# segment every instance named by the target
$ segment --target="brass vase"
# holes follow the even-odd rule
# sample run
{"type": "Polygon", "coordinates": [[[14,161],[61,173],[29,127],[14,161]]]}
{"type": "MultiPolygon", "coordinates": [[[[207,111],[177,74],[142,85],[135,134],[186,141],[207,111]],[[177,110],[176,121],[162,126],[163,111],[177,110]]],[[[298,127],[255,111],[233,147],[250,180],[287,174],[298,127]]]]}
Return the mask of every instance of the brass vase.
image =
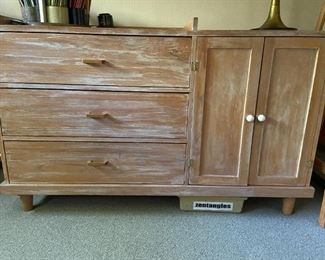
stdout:
{"type": "Polygon", "coordinates": [[[271,3],[268,17],[263,25],[259,28],[256,29],[263,30],[296,30],[296,28],[291,28],[286,26],[283,22],[280,15],[280,0],[272,0],[271,3]]]}

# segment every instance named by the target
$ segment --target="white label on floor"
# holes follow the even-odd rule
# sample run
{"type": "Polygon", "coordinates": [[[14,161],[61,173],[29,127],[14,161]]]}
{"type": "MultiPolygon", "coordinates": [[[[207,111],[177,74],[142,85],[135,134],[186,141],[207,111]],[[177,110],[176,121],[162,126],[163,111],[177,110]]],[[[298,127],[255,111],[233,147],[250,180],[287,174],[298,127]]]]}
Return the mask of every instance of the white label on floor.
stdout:
{"type": "Polygon", "coordinates": [[[233,209],[233,203],[231,202],[208,202],[194,201],[193,204],[193,210],[218,211],[232,211],[233,209]]]}

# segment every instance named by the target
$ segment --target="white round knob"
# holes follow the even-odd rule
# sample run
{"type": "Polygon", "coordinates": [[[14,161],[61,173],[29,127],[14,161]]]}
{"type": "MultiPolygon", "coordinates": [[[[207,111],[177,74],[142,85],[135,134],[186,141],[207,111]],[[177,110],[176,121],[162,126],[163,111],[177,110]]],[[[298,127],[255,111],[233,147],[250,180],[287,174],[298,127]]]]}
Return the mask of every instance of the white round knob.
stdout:
{"type": "Polygon", "coordinates": [[[248,122],[252,122],[256,119],[255,118],[253,115],[247,115],[246,117],[246,121],[248,122]]]}
{"type": "Polygon", "coordinates": [[[261,114],[257,116],[257,120],[260,122],[264,122],[266,120],[266,116],[262,114],[261,114]]]}

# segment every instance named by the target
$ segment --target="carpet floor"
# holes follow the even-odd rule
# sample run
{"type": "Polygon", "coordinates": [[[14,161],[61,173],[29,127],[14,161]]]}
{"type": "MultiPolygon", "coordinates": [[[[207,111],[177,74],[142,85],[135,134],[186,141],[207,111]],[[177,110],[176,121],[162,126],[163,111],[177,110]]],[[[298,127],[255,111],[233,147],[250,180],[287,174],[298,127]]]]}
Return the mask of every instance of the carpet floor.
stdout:
{"type": "Polygon", "coordinates": [[[21,211],[18,197],[0,195],[0,260],[12,259],[16,260],[25,259],[114,259],[122,260],[131,259],[166,259],[170,260],[213,259],[287,259],[306,259],[321,260],[325,259],[325,230],[320,227],[317,222],[321,203],[321,196],[325,186],[318,186],[315,199],[298,199],[296,207],[296,213],[291,216],[285,216],[281,214],[281,199],[271,199],[253,198],[246,201],[243,214],[196,212],[184,212],[179,210],[178,198],[172,197],[125,197],[35,196],[36,209],[31,212],[25,213],[21,211]]]}

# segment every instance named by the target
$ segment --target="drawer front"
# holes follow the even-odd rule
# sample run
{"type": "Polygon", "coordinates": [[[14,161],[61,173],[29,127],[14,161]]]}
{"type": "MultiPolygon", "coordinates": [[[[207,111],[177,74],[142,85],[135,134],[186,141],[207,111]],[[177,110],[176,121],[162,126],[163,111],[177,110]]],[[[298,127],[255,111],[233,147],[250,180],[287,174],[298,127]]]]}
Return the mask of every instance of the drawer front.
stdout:
{"type": "Polygon", "coordinates": [[[58,136],[103,137],[158,138],[186,138],[188,94],[180,94],[115,92],[75,91],[47,90],[0,89],[0,113],[3,135],[14,136],[20,135],[31,136],[58,136]]]}
{"type": "Polygon", "coordinates": [[[182,184],[184,180],[185,148],[185,144],[155,144],[145,143],[141,144],[119,143],[99,143],[77,142],[27,142],[7,141],[5,144],[7,162],[10,181],[12,183],[137,183],[182,184]]]}
{"type": "Polygon", "coordinates": [[[0,82],[36,83],[73,84],[102,85],[143,86],[188,87],[189,83],[191,38],[162,37],[106,36],[74,35],[31,33],[1,33],[0,38],[0,82]]]}

